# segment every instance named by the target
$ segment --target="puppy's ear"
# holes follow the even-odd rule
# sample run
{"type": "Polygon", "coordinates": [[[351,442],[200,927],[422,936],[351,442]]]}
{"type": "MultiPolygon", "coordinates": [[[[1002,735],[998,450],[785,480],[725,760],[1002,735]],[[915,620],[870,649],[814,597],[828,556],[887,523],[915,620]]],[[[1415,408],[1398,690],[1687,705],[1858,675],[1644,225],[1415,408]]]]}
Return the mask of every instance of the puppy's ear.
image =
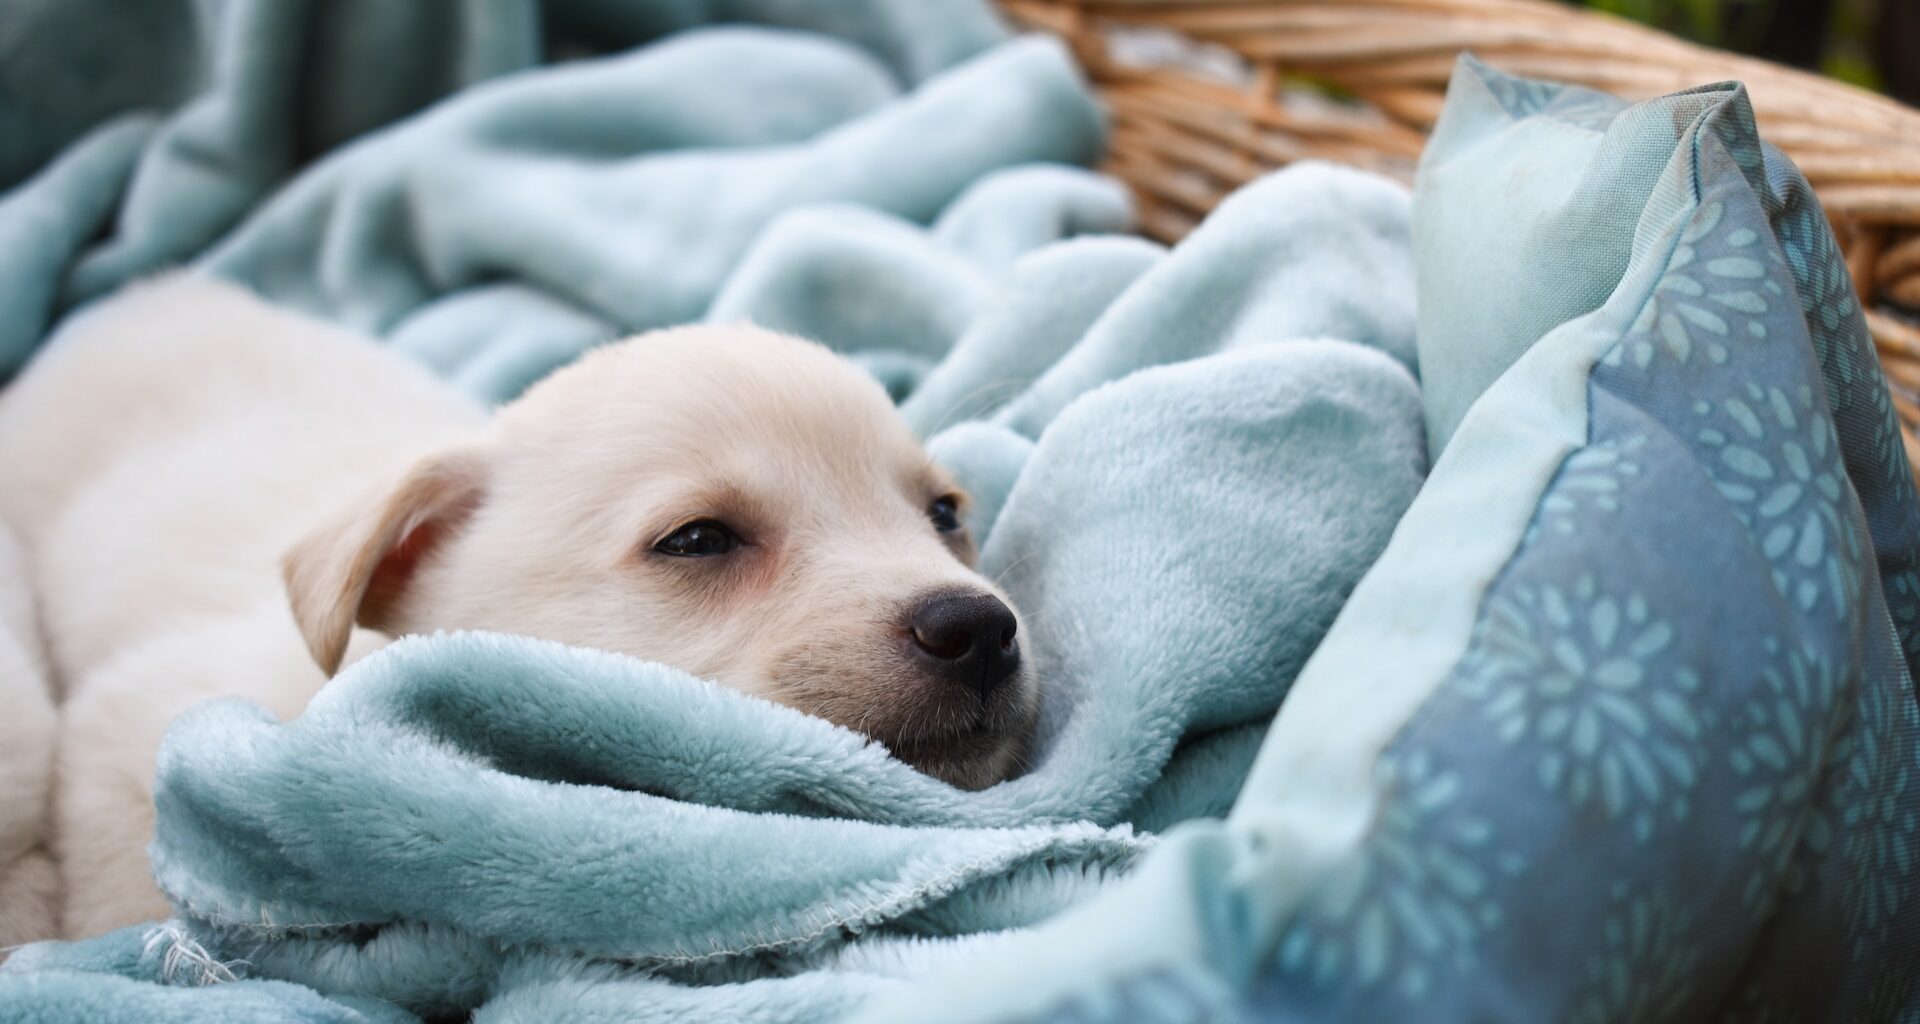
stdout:
{"type": "Polygon", "coordinates": [[[355,501],[294,546],[283,559],[282,568],[295,621],[314,660],[330,677],[341,664],[355,623],[381,629],[422,558],[477,507],[486,485],[486,465],[479,452],[460,450],[428,457],[410,468],[398,481],[355,501]]]}

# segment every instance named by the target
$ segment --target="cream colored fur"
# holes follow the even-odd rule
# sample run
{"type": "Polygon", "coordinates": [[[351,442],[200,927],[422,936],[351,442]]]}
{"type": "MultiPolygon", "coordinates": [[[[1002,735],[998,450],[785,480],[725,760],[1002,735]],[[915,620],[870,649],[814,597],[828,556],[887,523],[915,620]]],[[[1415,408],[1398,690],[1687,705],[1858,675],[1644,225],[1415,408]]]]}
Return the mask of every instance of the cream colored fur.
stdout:
{"type": "Polygon", "coordinates": [[[52,772],[58,721],[45,669],[33,596],[27,580],[24,556],[11,531],[0,525],[0,960],[8,947],[52,933],[58,908],[58,881],[49,849],[52,772]]]}
{"type": "MultiPolygon", "coordinates": [[[[1037,702],[1026,674],[1014,677],[993,704],[967,704],[932,682],[908,651],[910,608],[932,592],[999,593],[971,570],[971,540],[932,529],[927,503],[952,491],[870,378],[818,346],[746,327],[691,327],[645,335],[592,353],[492,417],[405,358],[207,279],[180,276],[137,287],[71,322],[0,400],[0,520],[12,524],[25,550],[62,707],[52,845],[66,894],[60,930],[73,937],[165,914],[147,868],[153,757],[170,718],[205,697],[236,694],[293,717],[336,667],[403,633],[487,628],[657,659],[868,732],[923,769],[963,785],[983,786],[1008,772],[1037,702]],[[749,543],[724,559],[669,558],[653,546],[680,525],[705,518],[727,522],[749,543]]],[[[35,778],[7,763],[6,789],[35,778]]]]}

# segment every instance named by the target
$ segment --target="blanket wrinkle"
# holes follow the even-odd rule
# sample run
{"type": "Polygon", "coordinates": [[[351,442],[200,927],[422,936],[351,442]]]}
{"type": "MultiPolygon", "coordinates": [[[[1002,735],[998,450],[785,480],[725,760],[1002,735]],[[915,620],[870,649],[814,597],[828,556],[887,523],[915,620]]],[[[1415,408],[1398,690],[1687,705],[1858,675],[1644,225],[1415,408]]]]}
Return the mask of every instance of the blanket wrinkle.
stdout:
{"type": "MultiPolygon", "coordinates": [[[[901,403],[901,414],[924,436],[936,438],[947,428],[990,417],[1023,392],[1076,344],[1117,297],[1166,254],[1162,247],[1142,239],[1097,235],[1046,246],[1017,260],[1007,272],[995,299],[953,344],[950,352],[901,403]]],[[[994,510],[1004,498],[1005,488],[995,488],[994,510]]]]}
{"type": "MultiPolygon", "coordinates": [[[[576,309],[621,333],[696,319],[708,308],[736,263],[769,223],[798,206],[844,200],[917,221],[928,220],[977,177],[1002,167],[1044,161],[1087,162],[1097,151],[1104,130],[1063,50],[1039,39],[1012,40],[942,74],[897,102],[875,105],[876,70],[869,58],[838,44],[758,30],[728,29],[688,35],[599,68],[564,67],[458,97],[435,117],[347,149],[285,190],[202,260],[213,271],[242,281],[272,299],[370,331],[387,332],[431,300],[509,276],[559,302],[557,313],[496,293],[482,317],[511,311],[532,332],[554,336],[560,353],[576,352],[602,335],[580,329],[576,309]],[[572,120],[605,111],[655,136],[674,125],[700,143],[662,151],[646,147],[588,163],[563,154],[498,146],[476,129],[503,119],[550,122],[561,110],[572,120]],[[508,102],[544,77],[560,79],[543,103],[508,102]],[[954,153],[932,141],[949,135],[981,142],[954,153]],[[762,102],[768,92],[806,98],[785,105],[762,102]],[[629,98],[636,89],[655,100],[636,108],[629,98]],[[763,69],[758,75],[734,75],[740,65],[763,69]]],[[[430,321],[414,313],[408,346],[419,349],[474,325],[475,315],[430,321]]]]}
{"type": "MultiPolygon", "coordinates": [[[[871,54],[869,79],[908,87],[994,47],[1008,36],[990,7],[975,0],[847,0],[801,5],[782,0],[692,4],[586,0],[479,0],[457,4],[312,3],[259,0],[189,4],[153,26],[141,12],[107,0],[35,0],[11,6],[0,46],[9,56],[0,91],[11,129],[0,135],[0,188],[13,192],[0,205],[0,238],[19,237],[32,259],[0,270],[0,299],[12,315],[0,327],[0,378],[17,369],[57,315],[140,276],[192,259],[238,225],[310,158],[341,148],[475,86],[539,66],[543,50],[554,57],[625,51],[724,22],[811,33],[827,43],[871,54]],[[78,231],[38,235],[33,222],[82,214],[78,231]],[[93,44],[85,54],[41,41],[78,39],[93,44]],[[88,60],[89,76],[77,84],[69,70],[74,59],[88,60]],[[31,192],[15,188],[39,168],[44,188],[31,192]],[[62,193],[77,186],[97,198],[77,205],[62,193]],[[92,168],[73,167],[66,155],[93,153],[92,168]]],[[[562,134],[572,125],[623,133],[618,111],[591,113],[592,95],[574,95],[544,120],[562,134]]],[[[771,106],[819,101],[835,90],[824,80],[773,92],[771,106]]],[[[762,65],[745,61],[725,68],[726,75],[751,77],[762,65]]],[[[622,89],[626,103],[646,103],[650,97],[622,89]]],[[[702,110],[697,97],[683,109],[702,110]]]]}

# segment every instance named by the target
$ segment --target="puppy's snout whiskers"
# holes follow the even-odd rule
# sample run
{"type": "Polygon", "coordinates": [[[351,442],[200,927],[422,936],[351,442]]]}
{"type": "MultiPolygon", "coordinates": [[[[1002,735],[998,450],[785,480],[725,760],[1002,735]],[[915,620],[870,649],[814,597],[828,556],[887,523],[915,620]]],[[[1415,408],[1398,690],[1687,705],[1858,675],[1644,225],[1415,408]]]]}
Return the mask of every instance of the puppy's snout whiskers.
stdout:
{"type": "Polygon", "coordinates": [[[1028,560],[1040,553],[1036,550],[1027,552],[1019,556],[1002,569],[992,578],[992,582],[995,587],[1004,587],[1007,580],[1015,570],[1028,560]]]}

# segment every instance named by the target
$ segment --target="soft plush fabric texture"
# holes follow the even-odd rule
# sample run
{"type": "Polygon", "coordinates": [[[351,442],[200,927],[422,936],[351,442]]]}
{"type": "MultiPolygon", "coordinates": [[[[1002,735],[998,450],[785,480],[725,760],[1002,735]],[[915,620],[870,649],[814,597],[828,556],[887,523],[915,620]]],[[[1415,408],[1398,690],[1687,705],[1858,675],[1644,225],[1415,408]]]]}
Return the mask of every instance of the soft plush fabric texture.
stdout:
{"type": "MultiPolygon", "coordinates": [[[[700,4],[626,0],[485,0],[394,4],[245,0],[146,14],[106,0],[12,3],[0,32],[0,240],[12,255],[0,273],[0,378],[18,368],[57,315],[128,280],[221,248],[220,269],[279,301],[382,332],[426,301],[525,277],[536,301],[492,300],[520,319],[551,367],[586,344],[580,314],[625,331],[696,317],[740,250],[784,206],[839,197],[930,219],[973,177],[1006,163],[1091,160],[1099,141],[1097,116],[1060,51],[1036,42],[1014,43],[980,0],[733,0],[700,4]],[[991,51],[997,53],[962,76],[969,83],[919,91],[919,84],[991,51]],[[385,127],[450,95],[455,98],[396,134],[385,127]],[[543,57],[614,56],[540,67],[543,57]],[[650,257],[654,281],[626,276],[650,257]],[[753,28],[687,32],[721,21],[753,28]],[[307,160],[327,156],[285,188],[307,160]],[[660,264],[674,245],[693,247],[660,264]],[[667,45],[636,48],[676,32],[667,45]]],[[[540,371],[518,366],[478,377],[499,392],[540,371]]],[[[448,321],[433,340],[448,347],[478,316],[448,321]]]]}
{"type": "MultiPolygon", "coordinates": [[[[472,1015],[481,1020],[832,1020],[1100,892],[1178,821],[1225,814],[1287,688],[1417,490],[1427,464],[1413,352],[1407,192],[1356,172],[1305,166],[1256,183],[1186,243],[1169,250],[1132,237],[1125,189],[1078,166],[1098,156],[1102,119],[1057,43],[1002,37],[982,3],[718,4],[711,16],[764,22],[688,31],[604,57],[498,75],[400,121],[365,124],[282,186],[173,177],[163,139],[206,113],[192,100],[151,136],[111,123],[77,141],[0,203],[0,227],[62,218],[75,232],[44,236],[24,307],[54,314],[152,265],[188,257],[283,304],[370,331],[484,398],[504,399],[593,343],[665,322],[745,319],[823,340],[869,368],[909,404],[905,413],[969,488],[983,566],[1023,607],[1047,694],[1028,773],[982,793],[961,792],[916,773],[855,733],[655,664],[512,637],[463,635],[410,638],[353,667],[290,723],[236,701],[210,703],[178,719],[160,757],[154,866],[178,917],[77,943],[25,947],[0,972],[0,1019],[384,1020],[472,1015]],[[144,150],[131,185],[101,162],[144,150]],[[128,236],[91,237],[112,207],[128,236]]],[[[610,51],[682,27],[612,3],[552,5],[550,16],[610,51]]],[[[216,23],[239,58],[284,37],[269,9],[237,3],[216,23]]],[[[250,95],[277,81],[259,69],[227,86],[250,95]]]]}
{"type": "Polygon", "coordinates": [[[1416,204],[1422,373],[1478,392],[1428,395],[1429,422],[1455,423],[1421,493],[1289,693],[1230,816],[1173,829],[1119,887],[943,976],[866,1006],[859,1021],[1552,1020],[1587,1022],[1730,1020],[1910,1021],[1920,1010],[1920,941],[1913,848],[1920,822],[1914,563],[1920,540],[1913,481],[1851,283],[1811,190],[1778,151],[1759,142],[1744,91],[1734,84],[1704,88],[1637,105],[1496,73],[1468,59],[1457,71],[1439,131],[1422,164],[1416,204]],[[1585,188],[1630,213],[1625,219],[1568,215],[1564,198],[1585,188]],[[1569,284],[1563,322],[1540,325],[1542,278],[1569,284]],[[1535,219],[1565,234],[1532,239],[1490,237],[1535,219]],[[1521,169],[1541,182],[1500,194],[1498,178],[1521,169]],[[1480,338],[1460,331],[1467,319],[1499,329],[1480,338]],[[1508,261],[1522,248],[1538,259],[1521,271],[1508,261]]]}

